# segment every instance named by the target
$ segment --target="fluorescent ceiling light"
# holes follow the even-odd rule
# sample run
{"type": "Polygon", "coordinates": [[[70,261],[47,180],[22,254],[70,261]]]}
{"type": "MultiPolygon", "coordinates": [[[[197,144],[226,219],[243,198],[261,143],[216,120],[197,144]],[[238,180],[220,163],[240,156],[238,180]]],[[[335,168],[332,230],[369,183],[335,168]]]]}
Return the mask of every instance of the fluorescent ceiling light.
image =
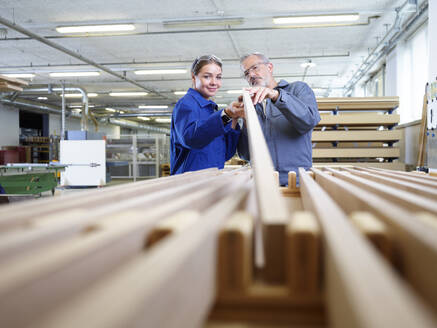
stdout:
{"type": "Polygon", "coordinates": [[[140,109],[165,109],[169,107],[166,105],[141,105],[137,107],[140,109]]]}
{"type": "Polygon", "coordinates": [[[221,107],[225,107],[228,105],[226,104],[217,104],[217,106],[221,107]]]}
{"type": "Polygon", "coordinates": [[[243,92],[240,88],[240,90],[231,90],[225,91],[229,94],[241,94],[243,92]]]}
{"type": "Polygon", "coordinates": [[[142,70],[134,71],[135,74],[140,75],[151,75],[170,74],[183,74],[187,72],[187,70],[185,69],[160,69],[158,70],[142,70]]]}
{"type": "Polygon", "coordinates": [[[124,114],[125,112],[120,110],[119,113],[124,114]]]}
{"type": "Polygon", "coordinates": [[[163,25],[166,27],[172,27],[170,28],[181,27],[205,26],[212,26],[235,25],[240,25],[244,22],[244,18],[240,17],[218,17],[220,18],[197,19],[187,19],[173,20],[163,21],[163,25]]]}
{"type": "MultiPolygon", "coordinates": [[[[66,93],[65,96],[65,98],[81,98],[82,96],[82,94],[78,93],[66,93]]],[[[89,93],[87,94],[88,98],[98,97],[97,96],[99,95],[96,93],[89,93]]],[[[62,98],[62,95],[61,96],[62,98]]]]}
{"type": "Polygon", "coordinates": [[[108,95],[115,97],[130,97],[141,96],[145,96],[149,93],[145,92],[112,92],[108,95]]]}
{"type": "MultiPolygon", "coordinates": [[[[82,105],[70,105],[67,107],[72,108],[81,108],[84,106],[82,105]]],[[[94,105],[88,105],[88,108],[93,108],[96,106],[94,105]]]]}
{"type": "Polygon", "coordinates": [[[29,73],[14,73],[10,74],[1,74],[7,77],[16,78],[31,78],[35,77],[35,74],[29,73]]]}
{"type": "Polygon", "coordinates": [[[151,119],[147,117],[137,117],[137,118],[145,121],[149,121],[151,119]]]}
{"type": "Polygon", "coordinates": [[[171,119],[169,118],[158,118],[154,120],[157,122],[162,123],[171,123],[171,119]]]}
{"type": "Polygon", "coordinates": [[[110,24],[106,25],[93,25],[71,26],[64,26],[56,27],[57,32],[62,33],[93,33],[106,32],[127,31],[131,31],[135,29],[135,26],[132,24],[110,24]]]}
{"type": "Polygon", "coordinates": [[[105,108],[106,111],[112,112],[116,112],[116,110],[111,108],[105,108]]]}
{"type": "Polygon", "coordinates": [[[42,97],[37,97],[38,100],[49,100],[47,99],[49,98],[45,97],[40,96],[42,97]]]}
{"type": "Polygon", "coordinates": [[[174,94],[177,95],[184,95],[188,92],[186,91],[175,91],[174,94]]]}
{"type": "Polygon", "coordinates": [[[351,22],[359,20],[359,14],[339,14],[337,15],[316,15],[300,16],[278,17],[273,18],[274,24],[301,24],[322,23],[332,23],[351,22]]]}
{"type": "Polygon", "coordinates": [[[100,74],[100,72],[94,71],[90,71],[86,72],[55,72],[48,74],[52,77],[80,77],[95,76],[99,76],[100,74]]]}

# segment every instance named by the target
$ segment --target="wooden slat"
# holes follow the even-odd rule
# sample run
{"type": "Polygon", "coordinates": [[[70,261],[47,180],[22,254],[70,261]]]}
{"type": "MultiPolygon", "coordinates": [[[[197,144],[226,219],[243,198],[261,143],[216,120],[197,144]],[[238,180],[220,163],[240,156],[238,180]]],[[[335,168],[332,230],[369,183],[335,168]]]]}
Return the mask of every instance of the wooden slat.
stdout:
{"type": "Polygon", "coordinates": [[[306,210],[312,210],[318,218],[323,231],[326,247],[326,282],[329,316],[331,320],[330,326],[335,327],[433,327],[437,323],[430,312],[388,266],[350,224],[346,216],[327,194],[304,170],[300,168],[301,190],[303,203],[306,210]]]}
{"type": "Polygon", "coordinates": [[[287,246],[286,253],[287,283],[292,294],[297,295],[313,295],[321,292],[321,232],[317,220],[311,212],[296,212],[293,215],[287,227],[287,246]]]}
{"type": "Polygon", "coordinates": [[[355,113],[351,114],[327,115],[321,115],[321,120],[318,124],[318,126],[341,125],[350,126],[348,125],[373,126],[389,126],[393,125],[398,124],[400,119],[400,115],[398,114],[383,115],[376,113],[355,113]]]}
{"type": "Polygon", "coordinates": [[[0,82],[0,91],[23,91],[23,88],[17,85],[11,83],[5,82],[0,82]]]}
{"type": "Polygon", "coordinates": [[[252,282],[252,267],[253,263],[252,256],[253,224],[253,219],[247,212],[236,212],[225,224],[220,233],[218,245],[217,264],[218,299],[219,297],[231,294],[244,294],[248,292],[249,287],[252,282]]]}
{"type": "Polygon", "coordinates": [[[405,170],[405,164],[397,161],[389,162],[349,162],[329,162],[313,161],[313,167],[352,167],[375,168],[380,168],[392,170],[405,170]]]}
{"type": "Polygon", "coordinates": [[[218,235],[220,228],[242,201],[247,192],[243,186],[247,178],[241,179],[237,177],[234,182],[235,190],[204,213],[204,219],[190,229],[166,239],[152,248],[150,252],[137,257],[124,266],[88,288],[45,317],[41,317],[31,326],[43,328],[58,327],[66,328],[92,326],[93,328],[128,327],[198,327],[205,319],[214,299],[216,249],[218,235]],[[187,300],[186,294],[188,290],[190,295],[187,300]],[[103,316],[101,309],[106,309],[103,316]]]}
{"type": "Polygon", "coordinates": [[[391,187],[384,183],[378,183],[344,172],[335,169],[327,168],[326,170],[330,171],[336,177],[349,182],[361,188],[390,201],[396,203],[410,211],[428,211],[437,215],[437,203],[431,200],[420,197],[413,193],[404,191],[397,188],[391,187]]]}
{"type": "Polygon", "coordinates": [[[151,233],[147,236],[146,247],[151,247],[155,245],[160,241],[172,234],[181,232],[193,225],[200,217],[200,213],[198,211],[188,210],[184,211],[176,214],[164,220],[159,221],[157,225],[153,227],[151,233]]]}
{"type": "Polygon", "coordinates": [[[386,110],[384,111],[392,110],[398,107],[399,103],[399,97],[348,97],[340,98],[331,97],[327,98],[316,98],[319,110],[358,110],[362,111],[367,110],[386,110]]]}
{"type": "Polygon", "coordinates": [[[26,81],[19,79],[5,76],[0,74],[0,82],[4,82],[5,81],[14,84],[18,85],[27,86],[29,83],[26,81]]]}
{"type": "Polygon", "coordinates": [[[394,256],[397,260],[395,264],[399,270],[425,299],[437,310],[437,284],[435,284],[435,278],[437,275],[437,240],[435,237],[435,232],[416,218],[414,214],[404,209],[397,204],[388,201],[370,192],[360,188],[348,182],[329,175],[318,169],[312,169],[315,173],[315,178],[318,184],[322,186],[344,211],[349,214],[357,210],[370,212],[385,222],[389,229],[396,247],[394,256]]]}
{"type": "Polygon", "coordinates": [[[359,167],[360,170],[363,170],[367,172],[396,179],[396,180],[409,182],[417,184],[428,187],[429,188],[437,188],[437,182],[428,181],[420,179],[417,179],[417,178],[413,176],[403,175],[397,174],[397,172],[390,171],[384,170],[375,170],[375,169],[371,167],[367,168],[363,168],[359,167]]]}
{"type": "Polygon", "coordinates": [[[360,157],[369,158],[396,158],[400,156],[400,152],[399,148],[383,147],[385,148],[328,148],[330,149],[322,148],[313,148],[313,158],[317,159],[318,158],[362,158],[360,157]]]}
{"type": "Polygon", "coordinates": [[[437,200],[437,188],[432,188],[428,187],[418,184],[399,180],[395,178],[391,177],[386,177],[371,173],[353,169],[345,168],[344,171],[345,171],[363,178],[389,186],[412,193],[419,196],[432,199],[437,200]]]}
{"type": "Polygon", "coordinates": [[[247,91],[243,91],[243,98],[249,142],[251,161],[255,182],[259,212],[264,227],[265,243],[265,261],[266,259],[265,271],[266,279],[272,282],[285,282],[285,263],[284,259],[285,237],[285,225],[288,215],[287,209],[274,176],[274,170],[272,161],[259,122],[257,115],[250,96],[247,91]]]}
{"type": "Polygon", "coordinates": [[[368,130],[366,131],[313,131],[312,136],[312,142],[341,141],[398,141],[401,137],[401,131],[397,130],[393,130],[377,131],[368,130]]]}
{"type": "MultiPolygon", "coordinates": [[[[419,181],[426,181],[428,182],[437,183],[437,177],[425,174],[424,172],[414,172],[416,171],[408,172],[398,171],[392,172],[394,171],[388,171],[390,172],[394,174],[395,174],[408,177],[412,177],[418,180],[419,181]]],[[[387,171],[387,170],[377,168],[375,169],[380,170],[387,171]]]]}
{"type": "Polygon", "coordinates": [[[367,212],[362,212],[358,211],[350,214],[351,221],[360,231],[380,252],[390,263],[392,260],[392,247],[393,249],[392,241],[385,223],[378,219],[371,213],[367,212]]]}
{"type": "Polygon", "coordinates": [[[29,224],[36,218],[42,215],[56,214],[60,211],[66,211],[80,207],[88,207],[88,210],[95,208],[108,203],[115,206],[124,199],[128,200],[137,195],[146,195],[157,191],[179,186],[184,185],[189,182],[202,180],[202,178],[211,177],[220,174],[217,169],[212,170],[208,170],[192,173],[144,181],[132,184],[110,187],[83,193],[77,193],[63,196],[55,201],[51,199],[39,200],[36,207],[34,201],[27,202],[24,204],[13,204],[4,208],[0,208],[0,231],[4,231],[25,224],[29,224]],[[28,216],[31,209],[32,215],[28,216]]]}

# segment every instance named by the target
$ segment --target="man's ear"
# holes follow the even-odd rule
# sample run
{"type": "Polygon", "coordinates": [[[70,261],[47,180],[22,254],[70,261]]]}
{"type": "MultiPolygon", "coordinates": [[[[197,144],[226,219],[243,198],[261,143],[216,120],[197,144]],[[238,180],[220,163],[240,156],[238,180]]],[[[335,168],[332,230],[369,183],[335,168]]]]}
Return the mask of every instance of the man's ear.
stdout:
{"type": "Polygon", "coordinates": [[[194,73],[191,73],[192,83],[194,88],[196,85],[195,80],[195,76],[194,73]]]}
{"type": "Polygon", "coordinates": [[[273,70],[273,65],[270,61],[267,65],[269,72],[271,72],[272,74],[273,70]]]}

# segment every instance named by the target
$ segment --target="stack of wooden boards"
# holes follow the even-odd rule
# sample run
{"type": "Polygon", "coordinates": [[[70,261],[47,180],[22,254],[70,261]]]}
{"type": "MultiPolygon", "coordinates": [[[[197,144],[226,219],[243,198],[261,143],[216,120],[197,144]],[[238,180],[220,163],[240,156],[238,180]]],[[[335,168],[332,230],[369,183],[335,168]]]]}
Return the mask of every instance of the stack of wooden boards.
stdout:
{"type": "Polygon", "coordinates": [[[207,321],[251,321],[272,327],[276,324],[299,325],[309,324],[321,327],[437,327],[437,237],[437,178],[412,173],[356,167],[322,168],[299,172],[300,187],[296,187],[296,174],[289,173],[289,187],[280,190],[260,127],[249,96],[245,91],[244,98],[251,150],[252,168],[216,170],[211,169],[102,189],[58,198],[10,205],[0,210],[0,327],[200,327],[207,321]]]}
{"type": "Polygon", "coordinates": [[[399,97],[369,97],[363,98],[353,97],[351,98],[318,98],[317,102],[321,116],[321,121],[313,132],[312,140],[315,145],[313,149],[313,159],[315,163],[326,164],[336,163],[341,164],[351,164],[363,166],[370,166],[391,169],[404,170],[406,166],[398,161],[400,150],[395,146],[401,137],[401,132],[392,128],[399,123],[400,115],[393,112],[399,105],[399,97]]]}
{"type": "Polygon", "coordinates": [[[0,92],[6,92],[23,91],[23,88],[29,84],[25,81],[18,79],[5,76],[4,75],[0,75],[0,92]]]}

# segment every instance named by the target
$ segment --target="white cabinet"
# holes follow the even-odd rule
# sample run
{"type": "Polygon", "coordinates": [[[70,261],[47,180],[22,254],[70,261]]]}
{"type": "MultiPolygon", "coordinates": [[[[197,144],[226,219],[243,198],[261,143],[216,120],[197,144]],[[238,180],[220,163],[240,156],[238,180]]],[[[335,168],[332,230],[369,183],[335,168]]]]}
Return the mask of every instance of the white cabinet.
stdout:
{"type": "Polygon", "coordinates": [[[64,140],[60,142],[60,162],[63,164],[70,164],[61,175],[61,185],[68,186],[101,186],[106,184],[106,157],[105,148],[106,144],[105,140],[64,140]]]}

